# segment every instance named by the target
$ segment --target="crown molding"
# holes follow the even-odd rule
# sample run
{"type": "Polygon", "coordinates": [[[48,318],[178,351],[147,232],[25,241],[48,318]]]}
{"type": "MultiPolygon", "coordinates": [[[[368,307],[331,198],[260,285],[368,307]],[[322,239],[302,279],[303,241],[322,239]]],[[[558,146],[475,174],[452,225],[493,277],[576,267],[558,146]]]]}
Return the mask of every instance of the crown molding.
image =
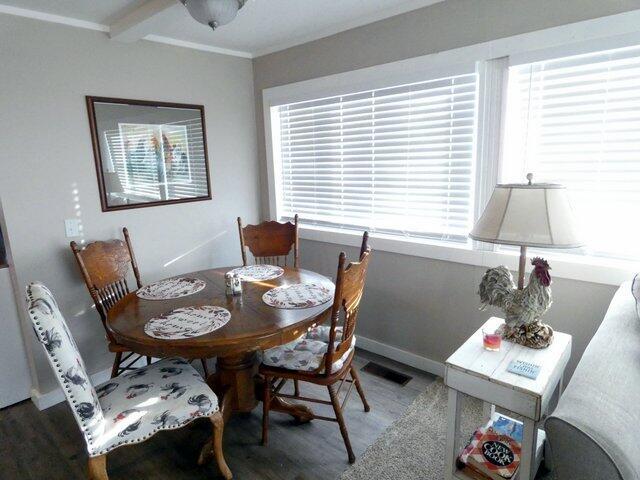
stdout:
{"type": "MultiPolygon", "coordinates": [[[[54,23],[106,33],[110,33],[110,27],[102,24],[82,20],[74,18],[41,12],[33,10],[16,7],[0,4],[0,14],[4,14],[23,17],[47,22],[54,23]]],[[[191,42],[157,35],[147,35],[143,40],[169,45],[212,53],[251,59],[253,56],[250,52],[240,51],[191,42]]]]}
{"type": "Polygon", "coordinates": [[[169,37],[154,35],[147,35],[142,39],[149,41],[170,45],[214,53],[250,59],[255,57],[249,52],[241,51],[229,49],[203,44],[180,40],[169,37]]]}
{"type": "Polygon", "coordinates": [[[52,14],[11,6],[0,4],[0,13],[28,18],[80,28],[104,32],[109,32],[109,26],[69,17],[52,14]]]}
{"type": "MultiPolygon", "coordinates": [[[[355,20],[337,25],[303,36],[254,52],[241,51],[192,42],[158,35],[148,35],[143,38],[144,40],[207,52],[250,59],[276,52],[317,40],[348,30],[431,5],[445,1],[446,0],[412,0],[399,5],[378,11],[370,15],[364,16],[355,20]]],[[[80,28],[103,32],[108,34],[112,33],[110,26],[84,20],[17,7],[0,4],[0,13],[28,18],[80,28]]]]}

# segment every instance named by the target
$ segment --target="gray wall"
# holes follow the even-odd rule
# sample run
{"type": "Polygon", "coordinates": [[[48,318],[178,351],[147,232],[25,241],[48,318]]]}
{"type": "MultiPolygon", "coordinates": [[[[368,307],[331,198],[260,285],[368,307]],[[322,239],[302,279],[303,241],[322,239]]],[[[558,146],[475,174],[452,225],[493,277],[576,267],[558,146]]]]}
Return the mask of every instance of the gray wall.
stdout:
{"type": "MultiPolygon", "coordinates": [[[[0,189],[19,287],[35,280],[43,281],[52,289],[68,319],[91,374],[110,366],[112,355],[107,352],[104,333],[79,274],[64,234],[64,219],[78,215],[82,222],[85,241],[118,237],[123,225],[129,228],[144,282],[203,268],[240,263],[235,217],[241,215],[251,222],[259,218],[259,188],[254,110],[252,64],[249,60],[145,42],[126,44],[110,41],[106,34],[0,14],[0,166],[0,189]],[[213,197],[210,201],[105,213],[101,212],[84,95],[94,95],[200,104],[205,106],[213,197]]],[[[36,385],[43,394],[55,388],[56,384],[40,348],[31,341],[30,348],[36,364],[36,385]]]]}
{"type": "MultiPolygon", "coordinates": [[[[257,128],[261,173],[263,216],[268,217],[266,166],[262,112],[262,89],[423,55],[551,27],[640,8],[640,0],[448,0],[441,3],[331,36],[320,40],[254,59],[254,82],[256,93],[257,128]]],[[[488,313],[478,311],[476,290],[484,269],[477,267],[382,252],[374,252],[359,330],[361,335],[438,361],[444,361],[466,337],[486,319],[488,313]]],[[[546,318],[554,327],[574,335],[574,352],[569,369],[573,368],[600,322],[614,291],[615,287],[557,279],[554,284],[555,303],[546,318]]],[[[304,241],[301,247],[303,266],[333,274],[341,246],[309,241],[304,241]]],[[[346,250],[355,255],[355,248],[346,250]]]]}

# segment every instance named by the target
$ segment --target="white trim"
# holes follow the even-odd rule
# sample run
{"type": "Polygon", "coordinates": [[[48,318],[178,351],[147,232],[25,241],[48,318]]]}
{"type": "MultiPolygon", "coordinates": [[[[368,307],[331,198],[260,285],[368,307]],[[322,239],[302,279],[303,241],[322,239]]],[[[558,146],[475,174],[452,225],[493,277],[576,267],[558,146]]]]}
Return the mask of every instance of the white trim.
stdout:
{"type": "MultiPolygon", "coordinates": [[[[445,0],[413,0],[376,12],[370,15],[360,17],[349,22],[331,26],[321,30],[263,49],[259,49],[254,52],[230,49],[203,44],[157,35],[148,35],[143,39],[155,42],[203,51],[251,59],[300,45],[381,20],[438,3],[445,0]]],[[[110,33],[110,26],[80,19],[23,8],[0,4],[0,13],[12,15],[71,26],[86,29],[110,33]]]]}
{"type": "Polygon", "coordinates": [[[412,0],[380,10],[369,15],[361,16],[348,22],[343,23],[327,27],[321,30],[312,32],[306,35],[300,36],[286,42],[283,42],[254,52],[254,57],[263,56],[327,37],[349,30],[366,25],[395,16],[442,2],[443,0],[412,0]]]}
{"type": "MultiPolygon", "coordinates": [[[[478,114],[476,138],[477,139],[476,152],[476,193],[474,204],[475,210],[475,218],[480,218],[492,194],[493,190],[499,179],[499,175],[502,158],[502,144],[504,127],[504,114],[506,107],[508,68],[508,57],[503,57],[478,63],[477,67],[479,83],[478,92],[478,114]],[[481,165],[485,168],[477,168],[481,165]]],[[[478,242],[475,246],[482,249],[494,249],[478,242]]]]}
{"type": "Polygon", "coordinates": [[[271,218],[277,218],[277,213],[280,207],[280,200],[277,192],[281,191],[280,178],[280,174],[281,164],[275,162],[274,157],[279,157],[279,146],[276,142],[274,145],[273,139],[274,133],[279,139],[280,135],[280,126],[278,122],[279,115],[276,108],[264,108],[265,144],[266,149],[269,205],[269,211],[271,218]],[[277,152],[274,152],[274,148],[278,150],[277,152]]]}
{"type": "Polygon", "coordinates": [[[0,13],[1,13],[44,21],[54,23],[62,24],[74,27],[104,32],[109,32],[109,26],[97,23],[78,19],[70,17],[63,16],[27,9],[0,4],[0,13]]]}
{"type": "Polygon", "coordinates": [[[170,45],[192,49],[208,52],[250,59],[254,56],[249,52],[234,50],[203,44],[180,40],[168,37],[156,35],[146,35],[143,39],[148,41],[170,45]]]}
{"type": "MultiPolygon", "coordinates": [[[[457,244],[407,237],[399,237],[374,233],[370,233],[370,243],[373,250],[397,253],[406,255],[488,268],[503,265],[516,272],[518,268],[519,252],[493,251],[476,250],[471,248],[471,244],[457,244]]],[[[558,253],[548,249],[544,251],[544,256],[551,264],[553,277],[607,285],[617,286],[630,279],[640,270],[640,262],[634,262],[558,253]]],[[[302,239],[347,246],[360,247],[363,233],[359,232],[307,225],[300,225],[299,234],[302,239]]],[[[531,265],[527,264],[527,272],[531,271],[531,265]]]]}
{"type": "MultiPolygon", "coordinates": [[[[101,32],[110,33],[110,27],[102,24],[54,14],[0,4],[0,14],[5,14],[17,16],[54,23],[101,32]]],[[[147,35],[144,39],[152,42],[171,45],[186,48],[208,52],[250,59],[254,57],[250,52],[240,51],[202,44],[156,35],[147,35]]]]}
{"type": "Polygon", "coordinates": [[[427,372],[440,377],[444,377],[445,367],[444,363],[433,360],[401,349],[387,344],[358,335],[357,338],[357,347],[362,349],[401,363],[417,369],[423,371],[427,372]]]}
{"type": "MultiPolygon", "coordinates": [[[[46,393],[41,393],[38,389],[34,388],[31,391],[31,398],[36,407],[41,411],[49,408],[65,400],[64,393],[60,387],[46,393]]],[[[90,380],[92,385],[98,385],[105,382],[111,378],[111,368],[109,368],[91,375],[90,380]]]]}
{"type": "Polygon", "coordinates": [[[110,24],[109,31],[110,38],[116,40],[126,42],[133,42],[141,39],[150,34],[153,26],[157,24],[157,17],[167,10],[176,7],[177,3],[175,0],[148,0],[137,8],[122,16],[110,24]]]}

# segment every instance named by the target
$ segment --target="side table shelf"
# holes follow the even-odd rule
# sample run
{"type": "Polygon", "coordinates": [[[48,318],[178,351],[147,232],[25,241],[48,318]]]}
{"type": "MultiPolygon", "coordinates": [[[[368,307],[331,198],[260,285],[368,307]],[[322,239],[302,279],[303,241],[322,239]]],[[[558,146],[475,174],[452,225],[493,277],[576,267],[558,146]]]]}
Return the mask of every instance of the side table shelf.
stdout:
{"type": "MultiPolygon", "coordinates": [[[[544,452],[544,446],[546,438],[546,432],[542,429],[538,429],[537,441],[534,466],[534,470],[537,470],[543,460],[544,452]]],[[[453,473],[453,477],[460,480],[475,480],[474,477],[468,475],[458,468],[453,473]]],[[[513,420],[512,418],[504,414],[494,413],[491,420],[495,420],[501,416],[513,420]]],[[[519,470],[511,480],[520,480],[520,472],[519,470]]],[[[456,452],[456,458],[459,456],[460,452],[456,452]]]]}
{"type": "MultiPolygon", "coordinates": [[[[495,406],[518,415],[523,424],[520,466],[515,478],[519,480],[533,480],[544,455],[545,432],[537,426],[550,407],[552,398],[561,394],[564,371],[571,355],[572,336],[561,332],[555,332],[552,344],[545,349],[535,350],[503,340],[500,351],[488,351],[483,348],[482,329],[494,331],[505,321],[493,316],[447,359],[445,366],[445,384],[448,388],[448,421],[445,470],[445,480],[459,479],[466,480],[474,478],[457,468],[457,457],[465,445],[460,444],[460,433],[461,395],[470,396],[482,400],[485,404],[485,419],[495,418],[495,406]],[[512,360],[522,360],[541,366],[537,379],[530,379],[507,371],[512,360]]],[[[470,436],[472,432],[463,432],[470,436]]]]}

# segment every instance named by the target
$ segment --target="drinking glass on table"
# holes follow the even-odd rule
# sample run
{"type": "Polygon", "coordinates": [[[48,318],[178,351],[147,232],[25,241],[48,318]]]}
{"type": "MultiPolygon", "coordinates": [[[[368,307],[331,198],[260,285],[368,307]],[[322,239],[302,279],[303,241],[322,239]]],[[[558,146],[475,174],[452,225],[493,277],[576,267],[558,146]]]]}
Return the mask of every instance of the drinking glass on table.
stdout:
{"type": "Polygon", "coordinates": [[[483,345],[486,350],[493,351],[499,351],[501,344],[501,335],[496,330],[492,329],[484,329],[483,327],[482,331],[483,341],[483,345]]]}

